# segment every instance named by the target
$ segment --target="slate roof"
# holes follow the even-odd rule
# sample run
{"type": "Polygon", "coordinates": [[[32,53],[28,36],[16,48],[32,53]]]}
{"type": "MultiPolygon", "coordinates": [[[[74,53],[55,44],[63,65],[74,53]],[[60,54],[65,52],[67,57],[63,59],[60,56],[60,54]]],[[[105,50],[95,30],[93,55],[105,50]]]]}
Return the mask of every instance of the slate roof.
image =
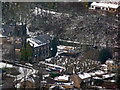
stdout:
{"type": "Polygon", "coordinates": [[[35,39],[41,41],[39,42],[41,43],[37,42],[38,44],[43,43],[48,43],[49,39],[50,41],[50,36],[46,35],[42,35],[42,36],[35,37],[35,39]]]}
{"type": "Polygon", "coordinates": [[[120,0],[100,0],[100,2],[103,2],[115,4],[119,4],[120,2],[120,0]]]}
{"type": "Polygon", "coordinates": [[[38,47],[46,44],[50,42],[51,38],[49,35],[44,34],[44,35],[39,36],[31,38],[28,38],[27,41],[29,41],[31,46],[38,47]]]}
{"type": "Polygon", "coordinates": [[[13,26],[4,26],[2,27],[4,31],[3,34],[4,36],[8,36],[10,32],[11,36],[15,35],[14,34],[14,32],[13,32],[15,27],[13,26]]]}

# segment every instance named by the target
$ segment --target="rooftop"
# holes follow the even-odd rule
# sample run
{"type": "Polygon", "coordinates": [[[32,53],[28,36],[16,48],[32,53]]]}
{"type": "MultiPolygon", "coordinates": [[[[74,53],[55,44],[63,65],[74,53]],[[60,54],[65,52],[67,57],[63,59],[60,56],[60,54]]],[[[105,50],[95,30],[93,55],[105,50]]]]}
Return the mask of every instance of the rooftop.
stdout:
{"type": "Polygon", "coordinates": [[[2,38],[7,37],[2,35],[2,34],[0,34],[0,38],[2,38]]]}
{"type": "Polygon", "coordinates": [[[54,80],[55,80],[68,81],[69,79],[69,75],[62,75],[64,76],[55,77],[54,80]]]}
{"type": "Polygon", "coordinates": [[[88,73],[82,73],[84,74],[79,74],[79,76],[81,79],[85,79],[90,77],[92,76],[88,73]]]}
{"type": "Polygon", "coordinates": [[[120,0],[101,0],[100,2],[110,3],[119,4],[120,0]]]}
{"type": "Polygon", "coordinates": [[[32,38],[28,38],[27,41],[29,41],[31,46],[36,47],[38,47],[46,44],[49,43],[51,38],[49,37],[51,36],[46,35],[42,35],[40,36],[34,37],[32,38]]]}
{"type": "Polygon", "coordinates": [[[110,59],[105,62],[107,63],[114,63],[114,61],[110,59]]]}
{"type": "Polygon", "coordinates": [[[120,6],[116,4],[104,3],[98,3],[94,2],[90,5],[95,6],[108,8],[118,8],[120,6]]]}

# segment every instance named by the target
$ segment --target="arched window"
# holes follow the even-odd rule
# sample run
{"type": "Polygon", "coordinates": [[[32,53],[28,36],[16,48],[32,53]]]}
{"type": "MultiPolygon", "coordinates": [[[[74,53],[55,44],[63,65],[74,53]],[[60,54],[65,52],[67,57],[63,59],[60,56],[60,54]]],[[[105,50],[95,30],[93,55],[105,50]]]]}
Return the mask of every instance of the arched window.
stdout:
{"type": "Polygon", "coordinates": [[[94,8],[94,6],[91,7],[94,8]]]}
{"type": "Polygon", "coordinates": [[[105,9],[108,11],[108,8],[105,9]]]}
{"type": "Polygon", "coordinates": [[[106,8],[102,7],[102,11],[103,10],[106,8]]]}

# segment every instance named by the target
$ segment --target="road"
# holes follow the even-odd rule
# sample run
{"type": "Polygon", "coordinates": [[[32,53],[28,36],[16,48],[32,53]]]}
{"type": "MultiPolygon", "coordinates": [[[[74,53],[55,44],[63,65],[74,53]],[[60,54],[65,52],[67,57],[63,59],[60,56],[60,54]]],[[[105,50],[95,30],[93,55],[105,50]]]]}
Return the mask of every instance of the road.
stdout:
{"type": "Polygon", "coordinates": [[[6,63],[12,66],[18,67],[18,69],[20,73],[20,74],[14,77],[17,77],[13,80],[15,81],[13,82],[18,81],[24,80],[24,76],[27,80],[29,76],[32,75],[33,75],[39,71],[37,70],[36,70],[30,65],[23,65],[19,63],[20,64],[16,63],[11,62],[13,61],[4,60],[0,63],[4,63],[2,64],[6,63]]]}

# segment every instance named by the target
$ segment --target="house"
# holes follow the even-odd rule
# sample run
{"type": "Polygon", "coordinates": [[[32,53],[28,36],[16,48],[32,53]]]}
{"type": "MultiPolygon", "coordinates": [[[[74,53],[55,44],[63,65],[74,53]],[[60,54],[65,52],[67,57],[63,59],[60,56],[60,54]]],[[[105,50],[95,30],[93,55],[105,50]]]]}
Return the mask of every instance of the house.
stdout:
{"type": "Polygon", "coordinates": [[[120,0],[100,0],[100,2],[105,3],[118,4],[119,4],[120,0]]]}
{"type": "Polygon", "coordinates": [[[108,68],[106,64],[102,64],[100,67],[103,72],[104,70],[107,74],[108,68]]]}
{"type": "Polygon", "coordinates": [[[6,36],[2,35],[2,33],[0,33],[0,44],[1,46],[3,42],[4,43],[6,40],[6,36]]]}
{"type": "Polygon", "coordinates": [[[60,85],[66,89],[70,89],[73,88],[73,81],[75,84],[74,86],[77,85],[78,85],[80,88],[79,83],[75,83],[76,80],[76,79],[75,77],[75,82],[74,79],[72,79],[70,75],[62,75],[64,76],[59,76],[54,78],[55,82],[54,84],[59,85],[60,85]]]}
{"type": "Polygon", "coordinates": [[[117,65],[114,60],[109,59],[105,62],[106,66],[107,64],[108,70],[113,72],[114,71],[115,72],[117,68],[117,65]]]}
{"type": "Polygon", "coordinates": [[[118,4],[110,3],[98,2],[94,2],[90,5],[92,6],[88,9],[96,10],[107,11],[111,13],[114,13],[118,10],[119,6],[118,4]]]}
{"type": "Polygon", "coordinates": [[[52,86],[48,89],[51,90],[65,90],[65,88],[59,85],[57,86],[52,86]]]}
{"type": "Polygon", "coordinates": [[[107,73],[110,72],[116,72],[116,70],[118,66],[115,60],[111,59],[109,59],[104,63],[106,64],[103,64],[100,66],[101,70],[107,73]]]}
{"type": "Polygon", "coordinates": [[[32,52],[34,53],[32,53],[34,58],[37,59],[45,59],[49,57],[51,57],[51,37],[48,35],[43,35],[39,36],[30,38],[27,39],[27,42],[29,42],[31,47],[32,47],[32,52]]]}
{"type": "Polygon", "coordinates": [[[89,86],[90,85],[92,84],[92,78],[91,74],[87,73],[82,73],[78,74],[78,75],[82,81],[83,84],[84,82],[84,84],[89,86]]]}
{"type": "Polygon", "coordinates": [[[25,24],[21,24],[15,23],[17,24],[3,25],[3,27],[2,25],[3,31],[2,35],[6,36],[6,41],[4,38],[3,43],[4,43],[3,48],[5,49],[2,51],[6,54],[8,53],[9,55],[9,57],[7,57],[5,54],[5,57],[9,58],[13,59],[14,58],[17,60],[19,60],[21,55],[21,52],[20,51],[22,47],[24,42],[25,42],[26,30],[26,25],[25,24]],[[7,53],[3,51],[7,50],[8,50],[7,53]]]}
{"type": "Polygon", "coordinates": [[[65,82],[63,81],[67,82],[70,81],[69,75],[62,75],[64,76],[55,77],[54,80],[58,81],[62,81],[65,82]]]}

